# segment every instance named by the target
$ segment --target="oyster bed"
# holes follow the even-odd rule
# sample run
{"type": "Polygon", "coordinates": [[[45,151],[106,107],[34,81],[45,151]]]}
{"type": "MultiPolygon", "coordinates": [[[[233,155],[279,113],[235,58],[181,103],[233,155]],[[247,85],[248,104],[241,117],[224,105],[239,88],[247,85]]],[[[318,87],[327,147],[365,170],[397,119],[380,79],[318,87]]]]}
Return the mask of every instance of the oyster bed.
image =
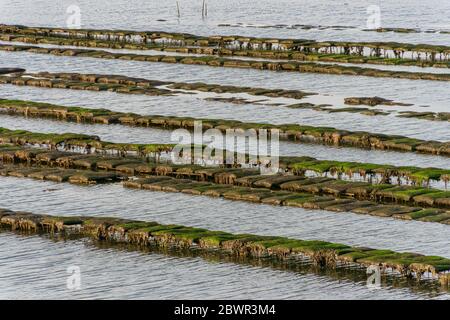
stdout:
{"type": "Polygon", "coordinates": [[[256,257],[266,257],[291,260],[295,264],[296,260],[308,260],[317,265],[322,266],[334,267],[340,264],[367,266],[376,263],[383,266],[383,272],[396,272],[403,276],[410,277],[414,276],[420,279],[425,275],[431,274],[431,276],[438,279],[442,285],[447,286],[449,282],[448,271],[450,267],[450,260],[435,256],[431,257],[408,253],[399,253],[388,250],[376,250],[368,248],[354,248],[344,245],[319,241],[309,241],[292,239],[280,237],[260,236],[248,234],[237,235],[219,231],[214,231],[177,225],[162,225],[157,223],[115,218],[83,217],[63,217],[43,215],[0,209],[0,222],[2,226],[7,226],[14,230],[19,230],[51,233],[56,232],[71,235],[80,235],[94,238],[98,240],[128,243],[146,246],[172,247],[187,248],[194,247],[201,250],[222,250],[234,255],[256,257]]]}
{"type": "MultiPolygon", "coordinates": [[[[163,14],[159,3],[145,25],[132,19],[114,19],[102,13],[104,21],[96,21],[90,9],[83,7],[83,29],[68,29],[56,20],[43,21],[31,15],[25,19],[6,3],[6,24],[0,24],[0,55],[9,64],[0,69],[0,184],[3,194],[0,212],[0,242],[13,244],[16,256],[0,249],[7,288],[21,289],[16,279],[26,279],[32,268],[46,268],[32,257],[46,247],[46,260],[56,256],[60,239],[79,254],[85,251],[80,244],[94,250],[96,257],[82,264],[84,268],[127,257],[127,271],[108,275],[124,288],[118,297],[131,296],[125,292],[135,288],[134,298],[148,296],[149,290],[157,297],[193,296],[194,287],[211,297],[250,297],[248,277],[267,276],[264,286],[273,288],[260,297],[295,297],[294,284],[311,277],[312,295],[330,297],[331,291],[352,297],[365,297],[367,267],[379,267],[383,275],[381,297],[448,297],[450,266],[446,237],[450,218],[448,110],[446,84],[450,79],[450,39],[438,13],[433,24],[419,16],[412,26],[406,17],[400,22],[384,9],[399,5],[383,4],[383,27],[364,29],[352,8],[366,9],[362,3],[336,6],[336,12],[348,11],[355,25],[346,25],[327,15],[327,26],[315,23],[324,5],[304,6],[300,23],[289,18],[284,3],[265,5],[273,12],[258,21],[258,5],[250,9],[255,15],[234,15],[216,10],[230,5],[216,4],[199,24],[193,20],[194,9],[183,4],[175,20],[163,14]],[[210,129],[223,133],[253,131],[258,137],[273,129],[279,131],[281,152],[276,173],[268,176],[262,173],[273,165],[247,151],[241,152],[203,140],[184,144],[181,153],[169,135],[178,128],[190,134],[201,121],[204,133],[210,129]],[[218,165],[215,158],[196,158],[197,152],[232,157],[233,161],[218,165]],[[156,262],[172,279],[164,279],[141,264],[156,262]],[[213,286],[214,278],[206,269],[222,275],[219,282],[236,277],[234,284],[213,286]],[[130,277],[152,279],[152,285],[128,286],[130,277]],[[192,273],[192,287],[178,287],[183,272],[192,273]],[[289,286],[270,285],[289,274],[289,286]],[[181,156],[188,164],[173,163],[173,156],[181,156]],[[33,254],[21,250],[27,243],[33,254]]],[[[118,294],[102,294],[115,286],[106,280],[101,287],[81,293],[78,297],[112,297],[118,294]]],[[[37,285],[38,276],[30,280],[30,289],[21,296],[51,296],[44,292],[50,285],[37,285]]],[[[136,18],[149,11],[143,5],[138,13],[132,5],[136,18]]],[[[238,8],[248,14],[249,7],[244,1],[238,8]]],[[[50,6],[44,17],[53,15],[50,6]]],[[[58,296],[67,296],[57,288],[58,296]]]]}

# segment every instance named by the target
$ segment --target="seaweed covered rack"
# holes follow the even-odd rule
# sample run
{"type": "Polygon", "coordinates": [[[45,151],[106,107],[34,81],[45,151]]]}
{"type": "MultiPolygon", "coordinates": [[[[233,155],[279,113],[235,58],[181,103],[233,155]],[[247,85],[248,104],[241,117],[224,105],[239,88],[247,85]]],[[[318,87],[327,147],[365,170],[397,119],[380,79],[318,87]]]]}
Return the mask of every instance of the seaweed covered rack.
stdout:
{"type": "Polygon", "coordinates": [[[97,240],[124,243],[129,243],[141,246],[174,247],[182,249],[193,248],[207,252],[213,250],[219,250],[232,255],[266,258],[291,261],[294,269],[295,264],[308,262],[322,267],[335,268],[339,266],[357,266],[362,267],[377,264],[381,266],[384,273],[395,273],[399,276],[436,280],[446,287],[449,282],[450,260],[435,256],[426,256],[409,253],[400,253],[388,250],[378,250],[367,248],[357,248],[341,244],[322,241],[292,239],[283,237],[263,236],[248,234],[234,234],[179,225],[166,225],[155,222],[149,222],[115,218],[59,216],[40,215],[26,212],[15,212],[8,210],[0,209],[0,225],[15,230],[21,230],[30,232],[59,233],[72,236],[77,235],[93,238],[97,240]]]}
{"type": "MultiPolygon", "coordinates": [[[[216,11],[237,6],[232,2],[214,3],[199,24],[195,12],[184,3],[160,14],[167,4],[160,2],[149,12],[149,6],[127,7],[118,18],[113,4],[106,12],[96,2],[82,8],[82,27],[68,28],[41,19],[53,15],[51,8],[41,17],[24,17],[27,6],[7,5],[6,12],[13,12],[0,27],[0,58],[5,62],[0,71],[0,244],[0,274],[5,282],[0,297],[13,291],[20,297],[66,298],[69,294],[81,298],[204,298],[286,299],[293,298],[449,298],[450,258],[447,235],[450,222],[450,113],[448,109],[450,72],[450,38],[442,27],[412,26],[407,19],[392,19],[394,27],[367,28],[342,25],[321,6],[305,5],[295,18],[281,5],[267,14],[258,26],[249,20],[234,24],[233,11],[216,11]],[[66,262],[81,267],[82,290],[66,291],[66,262]],[[305,24],[325,12],[328,25],[305,24]],[[370,279],[381,283],[382,290],[371,291],[370,279]],[[146,15],[146,23],[134,18],[146,15]],[[293,18],[304,24],[290,25],[293,18]]],[[[335,10],[350,15],[348,21],[359,21],[350,8],[362,6],[350,3],[335,10]]],[[[387,10],[393,4],[383,3],[383,22],[392,18],[387,10]]]]}

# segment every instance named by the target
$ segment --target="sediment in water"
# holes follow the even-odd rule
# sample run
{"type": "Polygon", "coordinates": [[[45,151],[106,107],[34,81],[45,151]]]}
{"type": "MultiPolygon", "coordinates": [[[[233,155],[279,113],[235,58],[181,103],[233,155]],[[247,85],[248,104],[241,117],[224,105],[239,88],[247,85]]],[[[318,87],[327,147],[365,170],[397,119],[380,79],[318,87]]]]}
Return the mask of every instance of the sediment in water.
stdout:
{"type": "Polygon", "coordinates": [[[450,123],[450,112],[437,112],[427,111],[423,112],[413,111],[401,111],[399,115],[398,114],[399,117],[408,118],[414,118],[423,120],[442,121],[449,121],[450,123]]]}
{"type": "MultiPolygon", "coordinates": [[[[35,86],[39,87],[96,91],[107,91],[125,94],[143,94],[153,96],[169,96],[201,92],[217,94],[227,93],[232,94],[246,94],[261,97],[277,98],[300,99],[317,94],[310,92],[306,92],[298,90],[271,89],[220,85],[197,82],[193,83],[173,82],[113,75],[66,73],[55,73],[41,72],[34,74],[18,73],[4,77],[0,76],[0,84],[10,84],[22,86],[35,86]]],[[[227,102],[237,104],[247,104],[281,106],[294,109],[308,109],[332,113],[342,112],[349,113],[358,113],[371,116],[391,114],[385,110],[361,107],[334,108],[327,104],[314,104],[306,102],[289,104],[278,102],[271,102],[263,100],[252,101],[239,97],[207,97],[203,99],[210,101],[227,102]]],[[[349,97],[345,99],[345,104],[375,106],[380,104],[387,105],[410,106],[411,104],[402,103],[378,97],[349,97]]],[[[446,121],[450,119],[448,113],[444,112],[437,113],[431,112],[420,113],[411,111],[406,114],[401,113],[399,117],[413,117],[425,120],[437,120],[446,121]]]]}
{"type": "Polygon", "coordinates": [[[1,69],[0,67],[0,74],[10,74],[23,73],[27,70],[20,68],[6,68],[2,67],[1,69]]]}

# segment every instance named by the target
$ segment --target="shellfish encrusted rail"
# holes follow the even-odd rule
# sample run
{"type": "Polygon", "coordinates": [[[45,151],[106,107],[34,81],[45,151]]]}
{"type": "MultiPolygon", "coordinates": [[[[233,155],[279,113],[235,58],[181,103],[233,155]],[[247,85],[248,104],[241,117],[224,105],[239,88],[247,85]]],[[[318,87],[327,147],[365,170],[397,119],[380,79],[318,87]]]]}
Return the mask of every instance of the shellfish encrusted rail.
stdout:
{"type": "MultiPolygon", "coordinates": [[[[344,174],[352,178],[357,175],[373,183],[379,182],[388,183],[397,178],[396,183],[402,184],[402,179],[406,179],[405,182],[420,186],[423,185],[427,186],[433,181],[442,181],[446,186],[450,178],[450,169],[446,169],[430,167],[398,166],[380,164],[330,160],[320,160],[307,156],[281,156],[279,160],[280,169],[299,175],[304,175],[308,170],[320,175],[338,175],[338,178],[344,174]]],[[[12,144],[22,146],[46,146],[51,149],[61,149],[65,151],[73,151],[80,148],[89,153],[106,153],[110,152],[124,155],[128,153],[140,156],[150,156],[172,151],[175,144],[146,144],[118,143],[101,141],[97,136],[83,134],[61,133],[41,133],[22,130],[12,130],[0,127],[0,144],[12,144]]],[[[63,112],[65,115],[64,119],[91,120],[95,121],[95,116],[97,109],[82,109],[75,107],[73,112],[70,106],[63,110],[56,106],[56,110],[63,112]]],[[[41,117],[55,116],[53,105],[42,104],[33,102],[27,115],[32,116],[35,112],[33,107],[37,104],[43,107],[41,117]]],[[[169,127],[178,120],[178,125],[184,121],[170,117],[156,116],[152,116],[148,119],[158,119],[158,126],[169,127]]],[[[205,120],[209,128],[214,126],[215,120],[205,120]]],[[[99,120],[102,124],[108,116],[100,116],[99,120]]],[[[226,126],[226,121],[217,120],[221,126],[226,126]]],[[[11,103],[15,106],[17,101],[8,101],[7,107],[11,103]]],[[[224,160],[227,155],[225,150],[221,150],[224,154],[224,160]]],[[[101,110],[100,114],[107,113],[107,110],[101,110]]],[[[193,163],[197,162],[192,152],[193,163]]],[[[120,121],[120,114],[114,113],[120,121]]],[[[0,100],[0,111],[2,107],[2,100],[0,100]]],[[[202,145],[202,150],[209,147],[202,145]]],[[[233,167],[239,164],[233,162],[233,167]]],[[[2,152],[8,151],[3,147],[2,152]]],[[[127,119],[126,124],[131,124],[127,119]]],[[[239,156],[236,152],[235,159],[239,156]]],[[[214,152],[220,152],[217,148],[214,152]]],[[[27,101],[24,105],[29,105],[27,101]]],[[[249,155],[244,155],[247,159],[249,155]]]]}
{"type": "Polygon", "coordinates": [[[405,186],[401,187],[390,185],[374,185],[358,182],[347,182],[324,177],[314,178],[280,174],[271,176],[259,175],[259,171],[254,169],[219,168],[203,167],[196,165],[177,165],[166,163],[147,162],[131,157],[95,156],[37,149],[22,149],[4,147],[0,154],[1,158],[7,164],[0,168],[0,175],[79,184],[89,184],[106,183],[124,180],[124,187],[155,191],[178,192],[193,195],[200,195],[275,205],[299,207],[309,209],[321,209],[337,212],[351,212],[382,217],[391,217],[399,219],[450,224],[450,212],[446,211],[450,206],[450,193],[435,189],[405,186]],[[401,204],[388,205],[384,203],[394,203],[401,204]]]}
{"type": "MultiPolygon", "coordinates": [[[[254,49],[243,47],[210,47],[192,46],[149,44],[132,44],[128,42],[116,42],[97,40],[92,40],[72,39],[61,37],[42,37],[29,35],[25,36],[18,34],[0,34],[0,40],[17,43],[17,42],[58,46],[73,46],[103,48],[116,49],[128,49],[149,50],[182,54],[210,55],[217,56],[229,56],[251,58],[261,58],[274,60],[321,61],[319,62],[361,64],[386,65],[426,67],[450,68],[450,61],[443,59],[416,59],[397,56],[393,58],[386,56],[378,55],[362,55],[357,52],[351,52],[329,53],[326,49],[321,52],[305,50],[301,51],[289,50],[272,50],[254,49]]],[[[45,53],[44,49],[41,53],[45,53]]]]}
{"type": "MultiPolygon", "coordinates": [[[[388,201],[390,195],[395,194],[395,191],[381,188],[379,192],[361,185],[349,183],[345,184],[326,179],[314,178],[310,179],[292,176],[245,176],[238,178],[240,173],[222,170],[216,170],[214,177],[215,182],[197,181],[189,179],[182,179],[165,176],[148,176],[142,179],[125,181],[123,187],[154,191],[177,192],[193,195],[201,195],[213,197],[222,197],[226,199],[252,202],[271,205],[297,207],[307,209],[320,209],[335,212],[351,212],[359,214],[367,214],[379,217],[390,217],[405,220],[416,220],[424,222],[438,222],[444,224],[450,224],[450,212],[442,209],[426,207],[414,207],[407,205],[389,205],[381,202],[384,198],[388,201]],[[370,200],[357,200],[364,199],[364,193],[368,190],[370,200]],[[226,184],[235,178],[235,184],[226,184]]],[[[211,174],[212,170],[198,170],[196,174],[211,174]]],[[[449,193],[439,193],[447,198],[441,200],[449,202],[449,193]]]]}
{"type": "Polygon", "coordinates": [[[449,61],[450,47],[443,45],[415,44],[392,42],[362,42],[340,41],[318,41],[309,39],[263,38],[234,35],[224,35],[202,36],[184,33],[178,33],[158,31],[105,30],[99,29],[77,29],[42,27],[33,27],[9,25],[0,25],[0,33],[5,35],[4,41],[10,39],[7,37],[28,36],[50,41],[54,38],[72,39],[85,44],[94,46],[100,43],[105,47],[113,46],[117,48],[146,49],[157,46],[165,47],[170,46],[189,46],[246,50],[251,51],[258,50],[280,52],[310,53],[336,55],[350,55],[377,59],[412,60],[436,62],[444,62],[449,61]]]}
{"type": "Polygon", "coordinates": [[[225,85],[197,82],[193,83],[165,81],[132,77],[120,75],[97,74],[61,73],[40,72],[38,73],[14,73],[8,76],[3,76],[0,78],[2,83],[9,83],[19,85],[29,85],[46,87],[50,88],[77,89],[83,90],[102,91],[106,90],[121,93],[141,94],[152,95],[162,95],[167,96],[179,94],[192,94],[192,91],[216,93],[245,94],[261,97],[298,99],[317,94],[298,90],[272,89],[265,88],[225,85]]]}
{"type": "MultiPolygon", "coordinates": [[[[292,123],[278,125],[263,123],[251,123],[234,120],[212,119],[202,119],[198,118],[152,115],[143,115],[132,113],[125,113],[103,109],[71,107],[29,101],[0,99],[0,109],[10,113],[26,116],[47,117],[61,120],[91,123],[101,123],[105,124],[118,123],[125,125],[152,127],[193,129],[196,121],[202,121],[202,128],[205,130],[213,128],[223,131],[229,129],[248,130],[246,129],[264,130],[277,129],[280,133],[280,138],[296,142],[318,143],[323,144],[394,151],[426,153],[445,156],[450,156],[450,142],[429,141],[396,135],[389,135],[359,131],[355,132],[328,127],[317,127],[292,123]]],[[[25,85],[42,86],[52,86],[53,80],[44,80],[35,79],[22,81],[25,85]]],[[[87,88],[91,85],[100,88],[100,83],[90,82],[82,87],[87,88]]],[[[107,89],[108,85],[101,84],[101,88],[107,89]]],[[[70,89],[70,82],[65,85],[70,89]]],[[[14,84],[13,80],[7,80],[14,84]]]]}
{"type": "Polygon", "coordinates": [[[207,252],[219,250],[229,254],[245,257],[268,258],[284,261],[289,260],[292,264],[309,262],[322,267],[333,268],[337,266],[362,267],[377,265],[381,267],[383,272],[395,272],[402,276],[421,279],[425,276],[440,281],[442,285],[448,286],[449,282],[450,260],[442,257],[434,256],[427,256],[411,253],[402,253],[386,250],[352,247],[347,245],[316,240],[304,240],[275,236],[264,236],[249,234],[233,234],[221,231],[216,231],[179,225],[165,225],[157,223],[116,218],[80,216],[59,216],[41,215],[25,212],[16,212],[5,209],[0,209],[0,225],[15,230],[22,230],[30,232],[58,233],[65,235],[78,235],[102,241],[108,241],[116,243],[128,243],[143,246],[170,247],[184,249],[193,248],[207,252]]]}
{"type": "MultiPolygon", "coordinates": [[[[102,75],[88,74],[62,73],[53,73],[42,72],[35,74],[22,74],[19,78],[17,73],[14,77],[0,78],[0,83],[10,83],[16,85],[24,85],[39,86],[47,88],[56,88],[99,91],[109,91],[126,94],[138,94],[168,96],[187,94],[207,93],[209,96],[202,98],[207,101],[224,102],[238,104],[245,104],[281,106],[293,109],[306,109],[331,113],[341,112],[352,113],[358,113],[368,115],[389,115],[388,111],[378,109],[361,107],[339,108],[333,108],[328,104],[315,104],[308,102],[299,102],[295,101],[317,94],[298,90],[273,89],[212,84],[197,82],[193,83],[173,82],[112,75],[107,75],[97,80],[95,79],[102,75]],[[258,100],[252,100],[248,97],[243,98],[242,94],[258,97],[258,100]],[[227,97],[221,96],[221,94],[231,94],[237,96],[227,97]],[[51,84],[47,80],[54,80],[51,84]],[[90,83],[97,83],[91,86],[90,83]]],[[[364,102],[395,105],[409,105],[377,97],[359,99],[364,102]]],[[[444,113],[437,114],[432,120],[445,120],[448,116],[444,113]]]]}
{"type": "Polygon", "coordinates": [[[0,44],[0,50],[8,52],[27,52],[39,54],[48,54],[71,57],[85,57],[105,59],[131,60],[145,62],[177,63],[191,65],[197,65],[215,67],[223,67],[292,72],[357,76],[403,79],[418,80],[443,81],[450,81],[450,73],[440,73],[418,72],[386,70],[353,66],[348,66],[336,64],[330,64],[310,62],[301,62],[292,60],[284,61],[239,59],[225,58],[216,56],[170,55],[148,55],[129,53],[116,53],[103,50],[83,49],[63,49],[47,48],[36,46],[14,45],[9,45],[0,44]]]}

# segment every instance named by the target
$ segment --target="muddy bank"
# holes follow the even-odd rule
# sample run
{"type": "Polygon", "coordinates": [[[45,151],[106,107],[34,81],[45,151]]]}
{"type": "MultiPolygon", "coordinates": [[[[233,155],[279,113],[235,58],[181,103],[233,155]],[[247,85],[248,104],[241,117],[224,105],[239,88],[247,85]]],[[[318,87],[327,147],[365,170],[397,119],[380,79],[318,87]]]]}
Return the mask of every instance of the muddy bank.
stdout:
{"type": "Polygon", "coordinates": [[[177,225],[162,225],[156,222],[147,222],[113,218],[83,217],[62,217],[34,214],[26,212],[15,212],[8,210],[0,209],[0,224],[11,229],[33,232],[56,233],[68,236],[80,235],[102,241],[108,241],[116,243],[128,243],[143,246],[172,247],[172,248],[222,251],[236,256],[263,257],[295,263],[311,263],[321,267],[334,268],[338,266],[352,267],[366,267],[372,265],[378,265],[384,273],[395,273],[400,276],[439,280],[442,285],[447,286],[449,281],[448,272],[450,268],[450,260],[445,258],[424,256],[416,254],[395,252],[388,250],[378,250],[367,248],[356,248],[340,244],[321,241],[301,240],[280,237],[262,236],[246,234],[232,234],[220,231],[214,231],[177,225]]]}

